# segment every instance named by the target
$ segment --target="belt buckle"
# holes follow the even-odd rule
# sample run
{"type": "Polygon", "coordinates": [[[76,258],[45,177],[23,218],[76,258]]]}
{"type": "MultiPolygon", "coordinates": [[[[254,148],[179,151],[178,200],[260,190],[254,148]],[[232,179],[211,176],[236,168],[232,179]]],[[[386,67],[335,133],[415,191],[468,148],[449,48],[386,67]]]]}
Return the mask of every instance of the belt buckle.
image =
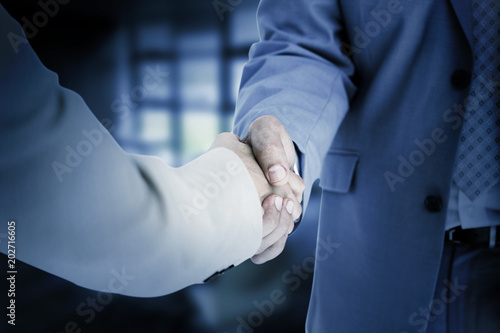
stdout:
{"type": "Polygon", "coordinates": [[[456,230],[457,229],[453,228],[449,230],[448,231],[448,241],[453,242],[455,242],[453,238],[453,234],[454,234],[456,230]]]}

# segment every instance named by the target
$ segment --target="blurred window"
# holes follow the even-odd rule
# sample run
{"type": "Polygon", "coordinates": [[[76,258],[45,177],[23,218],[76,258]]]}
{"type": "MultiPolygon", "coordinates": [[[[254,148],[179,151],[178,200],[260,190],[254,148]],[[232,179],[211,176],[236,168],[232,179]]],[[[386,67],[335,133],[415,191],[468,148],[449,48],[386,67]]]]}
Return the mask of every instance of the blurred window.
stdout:
{"type": "Polygon", "coordinates": [[[149,21],[144,17],[133,24],[128,24],[124,27],[127,37],[125,42],[130,58],[122,64],[129,77],[118,84],[123,91],[124,81],[128,82],[129,103],[125,106],[119,105],[129,111],[126,117],[121,114],[115,114],[117,127],[115,136],[125,150],[131,152],[161,156],[170,165],[177,166],[185,163],[205,152],[218,133],[232,130],[233,114],[242,71],[251,44],[258,40],[255,16],[256,4],[236,7],[233,12],[227,14],[228,19],[221,22],[217,20],[217,15],[213,12],[216,23],[211,25],[188,24],[180,25],[173,14],[163,20],[159,14],[149,21]]]}

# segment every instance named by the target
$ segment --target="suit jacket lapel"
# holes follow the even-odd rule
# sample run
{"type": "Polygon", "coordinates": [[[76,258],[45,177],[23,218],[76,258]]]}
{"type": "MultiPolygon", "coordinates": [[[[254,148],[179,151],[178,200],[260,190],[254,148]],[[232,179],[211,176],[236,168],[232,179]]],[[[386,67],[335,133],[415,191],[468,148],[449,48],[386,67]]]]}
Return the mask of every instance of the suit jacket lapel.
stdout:
{"type": "Polygon", "coordinates": [[[472,22],[472,0],[451,0],[452,5],[461,25],[470,45],[473,46],[472,22]]]}

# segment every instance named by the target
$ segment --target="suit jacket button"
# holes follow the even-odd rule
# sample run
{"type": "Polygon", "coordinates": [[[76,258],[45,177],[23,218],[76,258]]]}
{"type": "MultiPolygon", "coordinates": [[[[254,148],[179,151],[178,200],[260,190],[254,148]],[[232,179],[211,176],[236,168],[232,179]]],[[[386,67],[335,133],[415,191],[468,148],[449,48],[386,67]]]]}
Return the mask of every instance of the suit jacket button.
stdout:
{"type": "Polygon", "coordinates": [[[451,77],[451,83],[454,88],[460,90],[465,89],[469,86],[471,79],[471,74],[467,70],[463,70],[459,69],[459,70],[454,71],[451,77]]]}
{"type": "Polygon", "coordinates": [[[442,201],[440,197],[432,196],[427,196],[424,202],[424,204],[428,211],[433,212],[440,212],[442,209],[442,201]]]}

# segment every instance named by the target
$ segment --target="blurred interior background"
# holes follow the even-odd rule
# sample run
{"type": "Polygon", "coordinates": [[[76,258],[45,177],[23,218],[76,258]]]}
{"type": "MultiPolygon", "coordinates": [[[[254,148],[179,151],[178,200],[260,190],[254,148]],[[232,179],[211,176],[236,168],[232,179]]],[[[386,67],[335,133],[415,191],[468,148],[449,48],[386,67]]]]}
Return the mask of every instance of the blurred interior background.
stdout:
{"type": "MultiPolygon", "coordinates": [[[[241,74],[250,46],[259,40],[256,22],[257,0],[123,0],[58,0],[0,0],[1,4],[24,26],[30,43],[46,66],[59,74],[61,84],[79,93],[85,100],[98,119],[111,125],[109,131],[127,152],[161,156],[169,165],[180,166],[205,152],[218,133],[232,130],[233,113],[241,74]]],[[[172,295],[157,298],[143,299],[114,295],[104,298],[95,291],[87,290],[26,265],[19,264],[16,296],[17,314],[16,331],[23,332],[296,332],[303,332],[312,279],[312,267],[316,238],[319,204],[316,186],[311,202],[299,229],[289,239],[285,251],[278,259],[258,267],[248,261],[208,284],[189,287],[172,295]],[[280,302],[273,303],[274,295],[281,293],[280,302]],[[97,299],[97,305],[91,306],[92,299],[97,299]]]]}

